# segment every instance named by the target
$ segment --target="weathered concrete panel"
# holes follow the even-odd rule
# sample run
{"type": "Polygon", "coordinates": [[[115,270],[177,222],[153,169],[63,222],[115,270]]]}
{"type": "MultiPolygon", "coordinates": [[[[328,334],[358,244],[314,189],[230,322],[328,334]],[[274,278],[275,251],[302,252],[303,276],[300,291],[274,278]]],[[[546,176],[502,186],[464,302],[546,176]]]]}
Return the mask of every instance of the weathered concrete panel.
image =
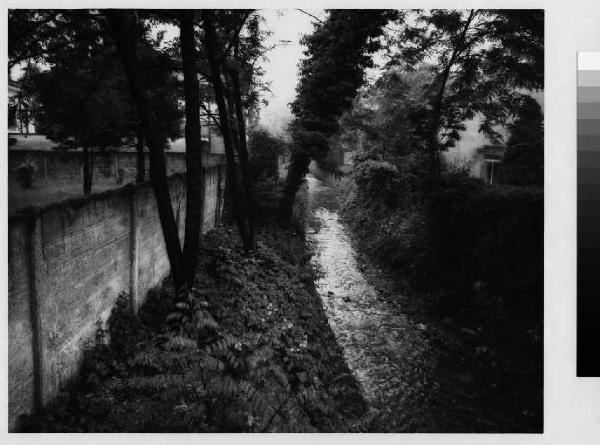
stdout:
{"type": "MultiPolygon", "coordinates": [[[[75,375],[80,367],[84,351],[94,338],[98,322],[105,323],[118,296],[123,291],[133,293],[136,308],[142,303],[149,289],[159,284],[168,274],[170,269],[152,186],[146,183],[114,190],[52,205],[27,215],[18,213],[9,219],[9,429],[13,429],[18,416],[34,409],[36,374],[42,403],[48,403],[66,382],[75,375]]],[[[224,185],[217,182],[225,176],[219,173],[222,157],[207,156],[204,166],[204,231],[214,228],[221,206],[220,199],[224,185]]],[[[180,237],[183,244],[185,221],[185,179],[182,174],[169,178],[169,188],[180,237]]],[[[118,163],[135,163],[135,152],[131,157],[119,158],[118,163]]]]}
{"type": "MultiPolygon", "coordinates": [[[[33,181],[44,179],[65,181],[70,180],[81,180],[82,176],[83,154],[81,150],[75,151],[53,150],[55,151],[41,150],[9,149],[8,155],[9,161],[8,173],[10,178],[14,177],[17,167],[25,161],[33,163],[35,167],[33,181]]],[[[137,155],[135,151],[116,151],[98,152],[94,151],[92,163],[93,169],[93,178],[115,178],[115,183],[118,177],[119,169],[123,169],[124,175],[124,183],[135,182],[137,170],[137,155]]],[[[185,153],[166,151],[167,174],[185,173],[185,153]]],[[[145,152],[146,178],[149,178],[149,155],[145,152]]]]}
{"type": "Polygon", "coordinates": [[[77,372],[83,357],[83,341],[93,337],[97,322],[110,311],[118,294],[129,287],[129,197],[127,193],[119,194],[114,193],[90,200],[80,207],[70,205],[56,206],[41,213],[41,258],[37,258],[39,266],[36,270],[36,280],[38,284],[38,298],[43,332],[42,343],[44,376],[43,383],[43,401],[48,401],[59,391],[60,385],[77,372]]]}
{"type": "Polygon", "coordinates": [[[207,171],[204,178],[204,185],[205,191],[204,195],[203,222],[202,229],[203,233],[211,229],[215,224],[218,207],[217,202],[219,195],[218,186],[219,176],[219,172],[218,168],[214,168],[207,171]]]}
{"type": "MultiPolygon", "coordinates": [[[[9,413],[20,413],[32,411],[34,405],[34,394],[33,333],[30,310],[29,263],[28,240],[30,224],[28,218],[20,218],[9,225],[8,248],[8,284],[9,288],[8,311],[8,321],[9,325],[8,340],[9,413]]],[[[11,427],[14,423],[15,418],[11,418],[11,427]]]]}

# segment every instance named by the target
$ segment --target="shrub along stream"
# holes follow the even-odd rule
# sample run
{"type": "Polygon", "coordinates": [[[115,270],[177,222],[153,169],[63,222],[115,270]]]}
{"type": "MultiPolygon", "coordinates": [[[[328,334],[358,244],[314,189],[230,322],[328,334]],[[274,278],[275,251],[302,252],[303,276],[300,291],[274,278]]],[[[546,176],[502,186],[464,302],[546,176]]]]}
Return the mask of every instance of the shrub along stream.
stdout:
{"type": "Polygon", "coordinates": [[[427,326],[427,336],[441,354],[438,361],[439,373],[453,383],[449,386],[480,400],[469,402],[471,406],[490,407],[507,416],[502,423],[511,431],[542,431],[543,347],[543,192],[542,188],[505,185],[489,187],[479,180],[460,174],[443,174],[437,190],[417,205],[403,207],[391,203],[381,186],[372,191],[360,181],[360,165],[354,179],[346,177],[333,185],[346,200],[341,215],[353,232],[353,244],[360,255],[364,273],[387,303],[427,326]]]}

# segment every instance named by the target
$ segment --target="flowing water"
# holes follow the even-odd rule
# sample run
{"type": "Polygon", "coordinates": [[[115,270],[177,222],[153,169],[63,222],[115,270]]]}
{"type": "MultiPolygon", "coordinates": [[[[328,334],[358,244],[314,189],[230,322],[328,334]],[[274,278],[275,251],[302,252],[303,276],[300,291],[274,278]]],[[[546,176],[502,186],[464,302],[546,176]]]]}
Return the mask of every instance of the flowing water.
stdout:
{"type": "Polygon", "coordinates": [[[330,324],[339,344],[343,347],[348,366],[362,387],[365,398],[380,418],[389,417],[391,424],[386,426],[393,430],[420,430],[430,423],[425,407],[423,387],[428,384],[427,377],[434,365],[424,333],[425,325],[412,323],[407,316],[390,308],[362,273],[346,227],[338,214],[339,206],[333,189],[309,174],[308,179],[308,206],[309,216],[307,232],[308,238],[316,252],[313,261],[323,274],[316,284],[330,324]]]}
{"type": "Polygon", "coordinates": [[[462,344],[441,325],[417,322],[397,303],[403,299],[381,295],[371,283],[369,276],[379,283],[386,278],[382,275],[372,277],[379,272],[370,265],[361,264],[352,244],[349,230],[341,219],[339,213],[340,206],[333,187],[309,174],[308,179],[308,209],[307,236],[315,252],[312,262],[322,274],[316,283],[330,325],[339,345],[343,348],[348,367],[361,386],[365,400],[369,403],[371,416],[375,420],[370,426],[377,431],[416,432],[476,432],[511,431],[518,427],[514,422],[504,417],[496,408],[482,403],[490,386],[475,384],[473,363],[465,360],[464,350],[456,346],[462,344]]]}

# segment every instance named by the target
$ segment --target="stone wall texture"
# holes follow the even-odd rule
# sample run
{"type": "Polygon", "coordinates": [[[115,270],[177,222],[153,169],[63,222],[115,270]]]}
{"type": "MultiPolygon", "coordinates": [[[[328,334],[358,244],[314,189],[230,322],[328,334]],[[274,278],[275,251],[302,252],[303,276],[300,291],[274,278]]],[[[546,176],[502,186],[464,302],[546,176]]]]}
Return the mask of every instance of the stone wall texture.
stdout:
{"type": "MultiPolygon", "coordinates": [[[[93,343],[98,324],[105,324],[117,298],[122,291],[130,294],[135,309],[142,304],[149,289],[159,285],[170,271],[153,191],[149,183],[121,188],[13,215],[9,219],[9,295],[9,430],[15,430],[19,416],[49,402],[64,384],[77,374],[86,348],[93,343]]],[[[215,226],[222,211],[225,171],[221,156],[208,155],[204,163],[204,217],[202,231],[206,232],[215,226]]],[[[178,174],[168,178],[174,212],[183,241],[185,214],[185,175],[178,174]]]]}
{"type": "MultiPolygon", "coordinates": [[[[83,160],[82,151],[9,149],[8,154],[8,173],[10,178],[14,177],[17,167],[27,160],[35,164],[34,180],[64,180],[79,179],[83,177],[83,160]]],[[[93,152],[93,178],[118,178],[120,168],[124,174],[124,183],[135,181],[137,168],[135,151],[111,151],[107,152],[93,152]]],[[[165,151],[166,159],[167,174],[171,175],[176,173],[185,172],[185,153],[165,151]]],[[[149,155],[145,152],[146,177],[149,177],[149,155]]]]}

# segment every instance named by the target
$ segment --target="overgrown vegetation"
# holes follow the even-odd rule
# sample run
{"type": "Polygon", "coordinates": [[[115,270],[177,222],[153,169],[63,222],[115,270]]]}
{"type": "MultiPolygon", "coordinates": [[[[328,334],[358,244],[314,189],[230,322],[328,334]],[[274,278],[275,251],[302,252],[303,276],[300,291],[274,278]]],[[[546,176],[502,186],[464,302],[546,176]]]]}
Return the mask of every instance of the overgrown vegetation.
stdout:
{"type": "Polygon", "coordinates": [[[382,27],[392,18],[397,16],[397,12],[390,10],[369,10],[333,9],[328,11],[327,19],[314,24],[314,31],[303,38],[302,43],[307,46],[306,57],[300,64],[300,78],[296,89],[297,95],[291,106],[295,118],[291,125],[291,132],[293,141],[291,159],[280,204],[280,219],[285,222],[290,220],[295,195],[302,184],[312,158],[320,162],[325,161],[329,148],[329,138],[339,130],[338,120],[351,104],[357,90],[364,82],[365,70],[373,66],[371,54],[382,48],[378,38],[383,32],[382,27]]]}
{"type": "Polygon", "coordinates": [[[24,419],[23,431],[170,432],[352,431],[367,427],[366,407],[357,384],[344,363],[341,349],[335,342],[313,286],[314,273],[308,262],[310,255],[301,236],[271,229],[262,231],[255,257],[247,258],[233,236],[231,228],[222,227],[205,238],[195,285],[189,293],[177,295],[168,281],[161,290],[153,291],[137,317],[131,315],[126,295],[117,303],[110,320],[110,344],[97,346],[86,355],[80,386],[63,394],[40,415],[24,419]]]}
{"type": "MultiPolygon", "coordinates": [[[[518,325],[516,340],[529,336],[537,360],[541,354],[543,247],[543,117],[539,104],[522,91],[543,85],[543,12],[435,10],[431,11],[332,10],[302,42],[308,46],[300,68],[290,145],[260,129],[247,135],[246,124],[259,101],[261,70],[254,64],[264,56],[266,34],[256,11],[238,10],[136,11],[10,11],[12,31],[9,52],[12,65],[29,59],[53,63],[50,71],[35,74],[39,99],[54,138],[76,141],[76,145],[104,147],[135,136],[142,156],[145,142],[150,153],[150,174],[172,275],[134,317],[126,294],[118,300],[106,332],[99,328],[96,347],[87,352],[81,378],[41,412],[21,420],[23,431],[170,432],[362,431],[376,424],[332,334],[313,283],[318,273],[310,263],[312,253],[303,239],[303,222],[291,218],[309,163],[314,159],[330,170],[338,168],[328,155],[332,147],[357,148],[352,176],[339,185],[346,197],[344,214],[363,250],[403,276],[409,295],[429,312],[449,319],[461,313],[487,320],[490,327],[508,320],[518,325]],[[232,226],[221,226],[200,242],[202,141],[199,109],[203,108],[223,137],[227,163],[227,204],[242,244],[234,239],[232,226]],[[509,145],[497,188],[470,177],[465,165],[444,165],[440,153],[460,139],[465,122],[478,114],[483,118],[480,130],[498,143],[500,125],[510,130],[509,145]],[[186,118],[186,221],[183,247],[168,188],[163,145],[169,128],[160,128],[160,98],[172,104],[172,123],[178,121],[179,71],[183,71],[186,118]],[[370,55],[385,48],[390,52],[387,66],[376,83],[360,91],[366,69],[374,66],[370,55]],[[149,25],[178,25],[181,37],[165,46],[149,37],[149,25]],[[278,157],[287,149],[293,154],[285,184],[278,179],[278,157]],[[170,95],[153,96],[155,82],[165,85],[170,95]],[[218,116],[214,115],[204,101],[216,104],[218,116]],[[56,52],[56,45],[68,46],[72,52],[56,52]],[[69,31],[56,36],[57,24],[69,31]],[[63,106],[80,97],[76,108],[63,106]],[[148,73],[157,64],[154,82],[148,73]],[[208,81],[201,90],[199,76],[208,81]]],[[[532,382],[541,384],[541,358],[531,368],[532,382]]],[[[30,168],[24,165],[19,179],[26,186],[30,168]]],[[[488,351],[478,344],[475,355],[488,351]]],[[[83,189],[91,190],[91,176],[83,189]]]]}
{"type": "Polygon", "coordinates": [[[255,184],[256,202],[256,206],[255,211],[258,222],[263,225],[266,223],[274,224],[277,217],[277,201],[282,187],[279,175],[279,162],[280,156],[284,154],[287,144],[281,137],[275,136],[263,128],[258,128],[250,133],[248,142],[250,157],[250,167],[255,184]]]}
{"type": "MultiPolygon", "coordinates": [[[[424,297],[434,312],[451,313],[472,304],[476,296],[485,293],[494,303],[485,305],[505,314],[510,307],[526,314],[536,323],[540,323],[543,288],[543,192],[539,185],[540,160],[523,165],[517,160],[506,168],[505,181],[527,186],[507,185],[488,187],[481,180],[469,177],[464,169],[445,169],[434,188],[427,180],[429,167],[426,159],[428,68],[407,75],[392,67],[355,100],[354,109],[344,117],[342,140],[358,148],[352,178],[352,185],[348,183],[339,188],[346,190],[347,198],[345,209],[346,220],[358,234],[367,250],[402,273],[411,289],[424,297]],[[529,169],[531,176],[519,175],[520,169],[529,169]]],[[[509,155],[526,145],[542,155],[543,139],[542,117],[537,104],[532,98],[525,101],[511,128],[509,155]]]]}
{"type": "Polygon", "coordinates": [[[515,305],[539,319],[543,298],[543,198],[541,190],[534,188],[520,188],[512,186],[485,187],[480,181],[459,175],[441,177],[442,188],[421,208],[408,212],[390,210],[383,197],[375,197],[356,187],[348,199],[345,209],[346,220],[364,241],[367,251],[387,262],[403,274],[413,290],[425,297],[432,310],[451,313],[473,302],[472,298],[483,290],[493,298],[503,297],[501,311],[515,305]]]}
{"type": "MultiPolygon", "coordinates": [[[[313,283],[318,273],[310,261],[312,254],[304,239],[303,220],[297,219],[285,232],[275,224],[278,185],[273,176],[276,170],[262,175],[267,205],[258,207],[260,230],[256,253],[248,258],[230,226],[221,226],[205,236],[200,253],[195,283],[189,292],[176,292],[170,280],[166,280],[161,289],[153,290],[137,316],[132,315],[129,297],[124,294],[118,300],[108,323],[108,332],[98,331],[97,346],[87,352],[79,381],[66,390],[40,414],[22,419],[22,431],[106,432],[331,432],[368,430],[372,417],[362,396],[360,387],[348,369],[342,351],[330,329],[313,283]]],[[[261,149],[265,141],[280,147],[283,141],[262,133],[251,139],[254,160],[276,161],[279,150],[261,149]]]]}
{"type": "Polygon", "coordinates": [[[254,185],[250,171],[246,141],[246,121],[261,101],[260,93],[265,87],[261,81],[262,69],[258,63],[268,49],[262,44],[267,35],[260,14],[253,10],[46,10],[9,10],[9,68],[29,63],[21,84],[28,97],[36,100],[31,105],[42,130],[65,145],[83,147],[84,193],[92,193],[92,150],[121,144],[135,138],[137,148],[138,182],[143,181],[145,169],[144,146],[148,147],[150,175],[172,274],[177,287],[190,287],[197,255],[202,214],[201,203],[202,140],[199,110],[204,110],[223,138],[226,153],[229,196],[232,202],[233,214],[246,252],[251,252],[255,245],[254,185]],[[184,243],[180,241],[166,181],[165,139],[180,134],[181,103],[186,110],[186,218],[184,243]],[[179,27],[179,38],[163,41],[167,26],[179,27]],[[44,72],[34,69],[32,62],[41,62],[44,72]],[[218,115],[213,115],[213,103],[217,105],[218,115]],[[201,93],[200,78],[206,81],[201,93]]]}
{"type": "Polygon", "coordinates": [[[466,165],[440,163],[440,172],[432,179],[432,166],[438,162],[431,157],[431,83],[435,77],[430,67],[423,66],[409,73],[396,67],[389,67],[376,82],[359,93],[351,109],[343,118],[339,143],[356,148],[352,174],[342,179],[335,187],[345,199],[342,213],[345,221],[352,229],[354,243],[361,255],[375,264],[376,272],[369,277],[390,305],[422,321],[433,344],[438,344],[440,372],[445,375],[464,372],[453,362],[472,363],[469,379],[454,382],[445,390],[489,395],[484,405],[499,407],[511,416],[517,411],[524,413],[515,422],[524,422],[518,429],[539,431],[541,426],[543,371],[543,281],[544,247],[543,206],[543,115],[536,101],[526,95],[516,103],[510,123],[506,164],[502,163],[500,185],[489,186],[480,179],[471,177],[466,165]],[[449,333],[466,341],[467,345],[446,340],[449,333]],[[476,382],[476,367],[484,377],[476,382]],[[384,276],[394,277],[386,283],[384,276]]]}

